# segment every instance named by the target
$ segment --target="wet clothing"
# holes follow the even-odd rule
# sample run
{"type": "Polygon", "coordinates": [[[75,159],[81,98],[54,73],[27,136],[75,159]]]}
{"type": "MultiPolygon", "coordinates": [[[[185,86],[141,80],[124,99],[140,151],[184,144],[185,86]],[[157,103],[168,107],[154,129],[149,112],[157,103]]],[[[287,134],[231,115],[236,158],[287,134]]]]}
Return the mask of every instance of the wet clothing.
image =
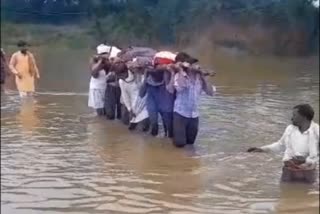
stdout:
{"type": "Polygon", "coordinates": [[[157,84],[153,82],[151,77],[149,76],[147,83],[146,81],[147,104],[147,108],[149,115],[151,126],[151,134],[157,137],[159,128],[158,120],[159,115],[161,116],[162,120],[163,127],[165,132],[165,136],[169,137],[173,137],[173,110],[175,95],[171,93],[167,90],[164,82],[157,84]]]}
{"type": "Polygon", "coordinates": [[[153,112],[149,114],[151,129],[151,135],[153,136],[157,136],[159,132],[159,114],[161,117],[164,130],[165,137],[173,138],[173,112],[153,112]]]}
{"type": "Polygon", "coordinates": [[[198,133],[199,123],[199,118],[198,106],[200,95],[203,89],[201,80],[200,75],[196,75],[194,80],[190,79],[188,75],[184,72],[180,72],[174,75],[174,86],[176,90],[176,98],[174,106],[173,127],[173,144],[178,147],[182,147],[188,144],[194,144],[198,133]]]}
{"type": "Polygon", "coordinates": [[[150,123],[149,118],[147,118],[143,120],[138,123],[130,123],[128,129],[131,130],[142,129],[138,131],[148,132],[146,131],[148,131],[150,127],[150,123]]]}
{"type": "Polygon", "coordinates": [[[175,86],[177,92],[174,107],[174,112],[175,112],[185,117],[190,118],[197,118],[199,115],[198,107],[199,101],[200,96],[203,89],[202,86],[202,82],[199,73],[196,77],[195,80],[191,80],[184,71],[179,73],[175,74],[174,86],[175,86]]]}
{"type": "Polygon", "coordinates": [[[129,112],[128,111],[124,104],[121,104],[121,122],[122,120],[123,124],[128,125],[130,124],[129,112]]]}
{"type": "Polygon", "coordinates": [[[29,52],[26,53],[28,54],[22,54],[20,50],[12,55],[10,62],[10,67],[13,71],[16,70],[23,77],[19,78],[17,75],[15,79],[15,80],[17,88],[19,92],[34,92],[35,90],[35,76],[40,73],[39,72],[33,55],[29,52]]]}
{"type": "Polygon", "coordinates": [[[102,109],[104,108],[105,100],[105,96],[107,75],[105,71],[104,70],[100,70],[97,78],[91,76],[89,89],[88,106],[94,109],[102,109]]]}
{"type": "Polygon", "coordinates": [[[174,113],[173,116],[173,144],[177,147],[183,147],[187,144],[194,144],[198,133],[199,123],[199,118],[188,118],[181,115],[177,113],[174,113]]]}
{"type": "Polygon", "coordinates": [[[293,170],[285,166],[282,168],[282,172],[281,181],[284,182],[298,182],[311,183],[315,182],[316,176],[316,171],[315,169],[305,170],[293,170]]]}
{"type": "Polygon", "coordinates": [[[131,111],[135,114],[135,118],[131,118],[130,123],[138,123],[148,118],[149,117],[146,106],[146,98],[145,96],[141,98],[139,95],[139,92],[142,85],[143,80],[133,76],[132,72],[128,71],[129,75],[127,79],[125,80],[120,79],[119,81],[119,85],[121,90],[121,94],[122,100],[124,104],[129,112],[131,111]]]}
{"type": "Polygon", "coordinates": [[[106,88],[105,95],[105,111],[107,119],[112,120],[116,119],[121,119],[121,105],[120,101],[121,91],[119,86],[118,86],[114,83],[108,83],[106,88]]]}

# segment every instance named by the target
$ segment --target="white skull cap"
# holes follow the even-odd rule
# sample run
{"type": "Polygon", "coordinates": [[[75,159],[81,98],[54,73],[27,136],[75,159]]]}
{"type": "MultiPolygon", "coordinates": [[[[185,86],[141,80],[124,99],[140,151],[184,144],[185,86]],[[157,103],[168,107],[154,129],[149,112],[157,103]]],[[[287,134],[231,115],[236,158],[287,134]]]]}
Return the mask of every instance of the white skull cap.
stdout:
{"type": "Polygon", "coordinates": [[[103,44],[101,44],[96,48],[97,50],[97,54],[101,55],[99,54],[105,54],[109,53],[111,48],[109,48],[111,47],[103,44]]]}

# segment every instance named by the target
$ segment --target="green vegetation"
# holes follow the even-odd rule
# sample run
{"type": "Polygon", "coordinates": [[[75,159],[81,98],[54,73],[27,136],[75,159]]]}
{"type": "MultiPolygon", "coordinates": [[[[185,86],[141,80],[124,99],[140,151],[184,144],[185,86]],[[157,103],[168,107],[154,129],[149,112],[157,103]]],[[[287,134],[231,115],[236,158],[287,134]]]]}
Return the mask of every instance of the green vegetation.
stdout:
{"type": "Polygon", "coordinates": [[[2,43],[13,43],[18,38],[28,38],[38,44],[45,42],[66,44],[72,47],[86,47],[103,40],[123,46],[130,44],[141,45],[173,45],[183,47],[196,44],[200,41],[206,40],[206,48],[216,45],[240,48],[256,54],[263,53],[285,55],[306,55],[318,52],[319,36],[319,8],[315,7],[312,0],[195,0],[56,0],[1,0],[1,10],[2,22],[1,29],[2,43]]]}
{"type": "Polygon", "coordinates": [[[51,47],[55,46],[57,47],[80,48],[87,48],[91,44],[93,44],[94,40],[91,34],[86,27],[82,27],[74,25],[63,26],[59,26],[46,24],[19,24],[15,23],[1,22],[1,42],[2,46],[15,46],[18,40],[22,39],[28,41],[34,46],[40,46],[47,45],[51,47]]]}

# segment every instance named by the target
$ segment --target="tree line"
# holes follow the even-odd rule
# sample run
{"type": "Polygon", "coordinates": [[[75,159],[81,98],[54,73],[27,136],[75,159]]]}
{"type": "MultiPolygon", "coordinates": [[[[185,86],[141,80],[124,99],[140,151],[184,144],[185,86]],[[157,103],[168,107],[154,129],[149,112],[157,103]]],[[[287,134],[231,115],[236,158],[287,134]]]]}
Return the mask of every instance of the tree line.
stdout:
{"type": "Polygon", "coordinates": [[[314,6],[313,0],[201,0],[85,0],[1,0],[1,15],[2,21],[25,23],[54,24],[59,25],[64,24],[90,22],[95,36],[99,39],[122,40],[129,40],[149,42],[158,42],[162,44],[175,44],[183,32],[187,35],[196,30],[208,30],[211,24],[218,20],[225,20],[237,26],[258,25],[274,29],[277,33],[296,32],[302,32],[305,42],[304,54],[311,53],[318,50],[319,38],[319,8],[314,6]]]}

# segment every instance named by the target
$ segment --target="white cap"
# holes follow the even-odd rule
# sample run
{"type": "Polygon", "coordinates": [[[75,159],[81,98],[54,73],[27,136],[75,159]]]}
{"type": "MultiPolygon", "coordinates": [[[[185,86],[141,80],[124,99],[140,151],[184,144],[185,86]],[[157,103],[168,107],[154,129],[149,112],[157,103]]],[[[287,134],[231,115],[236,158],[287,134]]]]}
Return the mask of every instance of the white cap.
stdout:
{"type": "Polygon", "coordinates": [[[117,57],[118,53],[122,51],[121,50],[114,46],[112,46],[112,50],[110,47],[111,51],[110,56],[108,57],[112,58],[117,57]]]}
{"type": "Polygon", "coordinates": [[[111,47],[103,44],[101,44],[96,48],[97,50],[97,54],[104,54],[109,53],[111,48],[109,48],[111,47]]]}

